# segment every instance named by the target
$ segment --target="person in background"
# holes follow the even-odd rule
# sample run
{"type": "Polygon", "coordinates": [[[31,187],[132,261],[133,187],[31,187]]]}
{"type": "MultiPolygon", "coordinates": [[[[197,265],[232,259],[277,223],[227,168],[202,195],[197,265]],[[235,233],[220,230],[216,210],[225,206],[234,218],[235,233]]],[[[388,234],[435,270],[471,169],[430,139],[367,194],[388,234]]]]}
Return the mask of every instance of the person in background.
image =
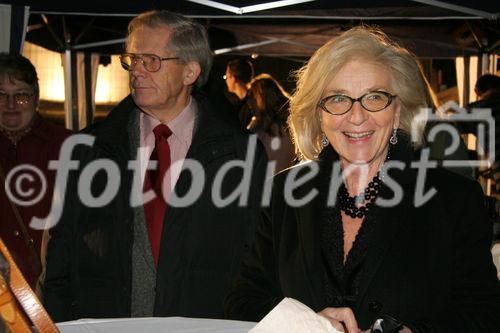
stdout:
{"type": "Polygon", "coordinates": [[[467,147],[461,137],[459,137],[458,145],[452,151],[448,151],[450,147],[454,145],[455,134],[460,134],[463,122],[449,121],[450,112],[456,111],[452,109],[441,112],[437,111],[442,105],[430,85],[428,85],[430,99],[427,103],[432,111],[432,121],[427,120],[423,136],[426,139],[422,148],[429,150],[429,160],[436,162],[439,167],[443,167],[447,169],[470,179],[476,179],[476,170],[468,163],[452,166],[446,164],[445,162],[456,161],[466,161],[471,159],[475,159],[472,152],[468,151],[467,147]],[[448,126],[448,130],[440,130],[438,129],[445,124],[448,126]],[[432,141],[427,139],[432,138],[432,141]]]}
{"type": "Polygon", "coordinates": [[[414,56],[393,42],[382,31],[365,27],[355,27],[343,33],[318,49],[298,74],[297,88],[290,101],[290,124],[295,141],[305,161],[275,176],[271,204],[263,212],[258,226],[255,245],[245,258],[225,304],[227,318],[259,321],[285,297],[295,298],[329,320],[337,330],[350,333],[369,330],[376,323],[389,332],[498,332],[500,327],[500,288],[490,252],[492,231],[486,212],[483,193],[478,183],[442,168],[418,169],[420,138],[413,143],[410,137],[412,128],[422,135],[425,122],[413,124],[414,117],[427,109],[429,98],[424,76],[414,56]],[[291,182],[298,179],[298,184],[290,191],[291,182]]]}
{"type": "Polygon", "coordinates": [[[48,245],[46,273],[42,289],[46,308],[56,321],[84,318],[172,316],[223,318],[223,298],[228,288],[231,275],[236,271],[241,258],[253,239],[253,231],[258,217],[267,160],[262,144],[252,144],[248,134],[242,129],[222,121],[205,96],[194,93],[193,89],[204,84],[211,68],[212,56],[205,27],[179,14],[161,10],[142,13],[129,23],[125,51],[121,56],[121,65],[129,72],[131,94],[112,110],[105,120],[83,131],[95,137],[93,146],[79,145],[74,154],[81,168],[71,171],[61,221],[50,231],[51,237],[48,245]],[[103,172],[92,179],[82,179],[85,165],[109,159],[119,168],[120,182],[116,195],[97,207],[88,207],[78,195],[77,187],[90,186],[96,196],[105,189],[108,179],[103,172]],[[130,161],[137,161],[140,169],[138,184],[133,181],[138,174],[128,166],[130,161]],[[247,184],[243,199],[230,195],[239,189],[240,183],[247,184]],[[145,204],[134,205],[130,198],[144,198],[145,204]],[[220,173],[224,167],[235,163],[241,165],[220,173]],[[246,159],[247,147],[253,159],[246,159]],[[155,195],[148,201],[147,194],[155,195]]]}
{"type": "Polygon", "coordinates": [[[248,88],[247,86],[254,76],[254,69],[251,61],[243,58],[235,59],[228,62],[224,76],[228,92],[234,95],[229,97],[229,99],[234,108],[234,110],[237,114],[241,124],[245,127],[251,119],[250,111],[244,107],[246,102],[248,88]]]}
{"type": "Polygon", "coordinates": [[[488,99],[493,99],[494,96],[497,101],[499,99],[500,89],[500,78],[498,75],[490,74],[485,74],[479,78],[476,82],[474,89],[479,101],[490,100],[488,99]]]}
{"type": "MultiPolygon", "coordinates": [[[[494,146],[495,158],[493,164],[489,172],[495,181],[495,186],[492,193],[500,199],[500,118],[500,77],[492,74],[485,74],[476,81],[475,90],[478,100],[468,105],[469,111],[474,112],[474,109],[486,109],[491,110],[491,114],[495,121],[495,148],[494,146]]],[[[473,125],[466,128],[466,132],[477,135],[477,124],[470,124],[473,125]]],[[[485,126],[486,130],[485,137],[489,138],[489,127],[485,126]]],[[[486,141],[485,152],[489,152],[489,145],[486,141]]]]}
{"type": "Polygon", "coordinates": [[[274,78],[267,74],[260,74],[249,83],[246,105],[251,112],[252,118],[245,128],[257,134],[264,145],[269,161],[276,161],[276,173],[293,165],[295,158],[295,149],[290,137],[287,121],[289,113],[288,94],[274,78]]]}
{"type": "Polygon", "coordinates": [[[51,123],[41,117],[37,111],[39,104],[39,85],[36,69],[28,59],[20,55],[14,54],[0,53],[0,208],[0,236],[12,254],[30,286],[35,289],[39,277],[41,273],[41,255],[43,230],[36,230],[29,226],[33,217],[45,218],[49,212],[51,207],[54,184],[55,170],[49,170],[49,161],[58,159],[60,148],[66,138],[71,134],[69,130],[51,123]],[[29,168],[34,169],[27,173],[13,171],[16,167],[23,168],[24,172],[29,168]],[[6,179],[9,175],[13,176],[8,183],[6,179]],[[33,173],[37,169],[41,174],[33,173]],[[41,198],[36,198],[39,193],[41,198]],[[33,200],[32,204],[27,202],[33,200]]]}

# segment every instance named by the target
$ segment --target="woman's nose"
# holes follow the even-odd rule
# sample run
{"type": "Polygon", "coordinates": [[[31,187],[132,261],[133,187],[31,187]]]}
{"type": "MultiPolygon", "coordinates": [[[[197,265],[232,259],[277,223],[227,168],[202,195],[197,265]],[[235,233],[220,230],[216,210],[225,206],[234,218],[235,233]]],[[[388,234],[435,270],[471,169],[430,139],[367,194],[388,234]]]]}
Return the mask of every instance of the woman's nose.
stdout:
{"type": "Polygon", "coordinates": [[[348,114],[348,120],[352,123],[356,125],[360,125],[365,121],[367,120],[368,116],[368,111],[364,109],[359,101],[355,101],[352,106],[351,110],[348,114]]]}

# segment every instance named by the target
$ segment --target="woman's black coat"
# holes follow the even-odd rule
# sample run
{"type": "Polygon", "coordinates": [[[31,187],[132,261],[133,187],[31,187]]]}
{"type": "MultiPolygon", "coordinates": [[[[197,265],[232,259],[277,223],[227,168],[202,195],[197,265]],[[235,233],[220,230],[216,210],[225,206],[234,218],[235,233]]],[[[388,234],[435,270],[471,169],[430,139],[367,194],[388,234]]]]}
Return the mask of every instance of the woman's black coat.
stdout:
{"type": "MultiPolygon", "coordinates": [[[[361,329],[367,329],[381,315],[388,314],[404,322],[415,332],[500,332],[500,289],[490,250],[492,229],[485,210],[483,193],[477,183],[443,169],[432,168],[426,171],[425,192],[435,189],[435,194],[424,205],[415,205],[418,171],[417,164],[410,165],[414,153],[400,143],[393,153],[393,159],[406,163],[403,170],[391,169],[380,193],[381,197],[392,198],[395,181],[402,188],[403,199],[394,207],[375,207],[376,219],[374,228],[369,237],[369,246],[359,286],[359,290],[353,311],[361,329]]],[[[264,211],[256,236],[256,244],[242,264],[239,275],[234,281],[232,290],[226,299],[226,317],[258,321],[285,297],[293,297],[318,312],[326,307],[324,284],[324,266],[321,260],[320,224],[322,207],[317,190],[325,187],[330,178],[322,171],[332,169],[328,164],[339,159],[331,148],[330,158],[321,158],[316,162],[308,162],[275,176],[270,207],[264,211]],[[295,187],[290,186],[292,178],[299,179],[317,166],[320,171],[295,187]],[[291,192],[297,200],[315,194],[313,199],[292,207],[285,199],[291,192]]]]}

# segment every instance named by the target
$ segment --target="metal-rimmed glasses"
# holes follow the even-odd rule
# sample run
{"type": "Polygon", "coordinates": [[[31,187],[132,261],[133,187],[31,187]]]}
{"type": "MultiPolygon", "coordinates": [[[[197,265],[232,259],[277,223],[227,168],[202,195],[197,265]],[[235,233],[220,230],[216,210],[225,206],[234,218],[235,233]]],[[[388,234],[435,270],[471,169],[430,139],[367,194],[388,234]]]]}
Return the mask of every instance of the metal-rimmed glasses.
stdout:
{"type": "Polygon", "coordinates": [[[23,106],[29,103],[31,99],[34,95],[34,93],[29,93],[23,92],[12,94],[8,94],[4,92],[0,92],[0,105],[4,105],[8,103],[9,98],[13,98],[15,104],[22,106],[23,106]]]}
{"type": "Polygon", "coordinates": [[[336,94],[328,96],[320,100],[318,106],[327,112],[333,115],[343,115],[351,110],[355,102],[359,102],[363,108],[370,112],[376,112],[381,111],[388,107],[396,96],[384,91],[373,91],[365,94],[356,99],[343,94],[336,94]]]}
{"type": "Polygon", "coordinates": [[[156,72],[160,70],[162,61],[165,61],[179,59],[179,57],[161,57],[157,55],[153,54],[145,54],[125,53],[120,56],[120,61],[123,68],[128,71],[132,71],[134,69],[138,62],[141,62],[145,69],[149,72],[156,72]]]}

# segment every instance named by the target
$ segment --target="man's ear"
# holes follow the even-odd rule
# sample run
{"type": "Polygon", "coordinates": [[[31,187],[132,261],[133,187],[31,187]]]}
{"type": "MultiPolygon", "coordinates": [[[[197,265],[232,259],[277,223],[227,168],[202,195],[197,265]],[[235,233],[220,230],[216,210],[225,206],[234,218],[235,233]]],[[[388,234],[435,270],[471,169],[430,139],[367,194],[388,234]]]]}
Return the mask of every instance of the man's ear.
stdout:
{"type": "Polygon", "coordinates": [[[199,64],[199,63],[192,61],[186,64],[183,75],[183,84],[188,86],[194,84],[200,75],[201,73],[201,68],[199,64]]]}

